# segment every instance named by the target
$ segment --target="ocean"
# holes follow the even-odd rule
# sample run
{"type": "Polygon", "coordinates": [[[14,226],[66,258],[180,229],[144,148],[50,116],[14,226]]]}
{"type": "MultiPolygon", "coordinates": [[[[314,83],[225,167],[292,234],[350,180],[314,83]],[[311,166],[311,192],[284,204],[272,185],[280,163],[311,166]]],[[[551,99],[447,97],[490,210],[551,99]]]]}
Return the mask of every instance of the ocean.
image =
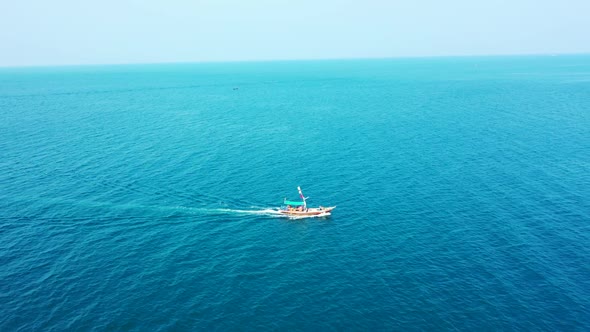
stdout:
{"type": "Polygon", "coordinates": [[[491,331],[589,331],[590,322],[590,55],[465,57],[91,66],[0,68],[0,331],[167,331],[171,330],[390,331],[491,331]],[[311,206],[338,206],[328,218],[289,219],[269,213],[286,199],[297,200],[300,185],[311,206]]]}

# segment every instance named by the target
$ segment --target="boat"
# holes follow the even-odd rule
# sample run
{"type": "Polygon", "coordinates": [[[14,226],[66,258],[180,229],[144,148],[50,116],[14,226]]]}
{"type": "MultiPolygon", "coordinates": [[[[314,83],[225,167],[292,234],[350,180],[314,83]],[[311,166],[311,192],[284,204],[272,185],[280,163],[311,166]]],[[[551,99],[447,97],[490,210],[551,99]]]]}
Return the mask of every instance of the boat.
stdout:
{"type": "Polygon", "coordinates": [[[280,214],[292,217],[306,217],[327,216],[331,215],[331,211],[337,206],[327,207],[320,206],[316,208],[307,206],[307,199],[310,197],[305,197],[302,192],[301,188],[298,186],[297,188],[302,201],[289,201],[285,198],[283,202],[284,207],[277,209],[280,214]]]}

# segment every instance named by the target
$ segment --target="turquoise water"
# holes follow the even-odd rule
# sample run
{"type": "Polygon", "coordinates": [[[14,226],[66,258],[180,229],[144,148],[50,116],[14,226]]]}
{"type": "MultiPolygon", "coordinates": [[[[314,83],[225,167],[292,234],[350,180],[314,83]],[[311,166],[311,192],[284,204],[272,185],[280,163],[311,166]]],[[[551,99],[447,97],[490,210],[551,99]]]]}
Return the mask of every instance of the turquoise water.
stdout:
{"type": "Polygon", "coordinates": [[[230,63],[0,69],[0,330],[319,330],[590,330],[590,56],[489,57],[249,63],[230,63]],[[299,184],[312,205],[338,205],[330,218],[292,220],[265,213],[286,198],[296,199],[299,184]]]}

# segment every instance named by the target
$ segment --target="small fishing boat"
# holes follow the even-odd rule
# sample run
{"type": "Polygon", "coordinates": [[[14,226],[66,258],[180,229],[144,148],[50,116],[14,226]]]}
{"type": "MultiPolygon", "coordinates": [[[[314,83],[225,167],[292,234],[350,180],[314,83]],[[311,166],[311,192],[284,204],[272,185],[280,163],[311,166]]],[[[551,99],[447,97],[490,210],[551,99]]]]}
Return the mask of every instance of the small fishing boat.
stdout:
{"type": "Polygon", "coordinates": [[[306,201],[309,197],[304,196],[300,187],[297,187],[300,196],[303,201],[289,201],[284,199],[283,205],[285,206],[277,211],[281,214],[294,217],[305,217],[322,216],[326,216],[331,215],[331,211],[337,206],[327,207],[320,206],[316,208],[309,208],[306,201]]]}

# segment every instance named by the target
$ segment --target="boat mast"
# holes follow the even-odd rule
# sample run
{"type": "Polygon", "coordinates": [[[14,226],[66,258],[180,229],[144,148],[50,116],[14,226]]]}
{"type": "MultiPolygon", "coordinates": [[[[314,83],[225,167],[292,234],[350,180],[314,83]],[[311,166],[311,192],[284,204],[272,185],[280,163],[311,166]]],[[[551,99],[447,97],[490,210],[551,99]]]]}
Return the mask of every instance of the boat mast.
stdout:
{"type": "Polygon", "coordinates": [[[297,188],[301,198],[302,198],[304,205],[304,209],[306,209],[307,211],[306,198],[302,193],[302,191],[299,185],[297,188]]]}

